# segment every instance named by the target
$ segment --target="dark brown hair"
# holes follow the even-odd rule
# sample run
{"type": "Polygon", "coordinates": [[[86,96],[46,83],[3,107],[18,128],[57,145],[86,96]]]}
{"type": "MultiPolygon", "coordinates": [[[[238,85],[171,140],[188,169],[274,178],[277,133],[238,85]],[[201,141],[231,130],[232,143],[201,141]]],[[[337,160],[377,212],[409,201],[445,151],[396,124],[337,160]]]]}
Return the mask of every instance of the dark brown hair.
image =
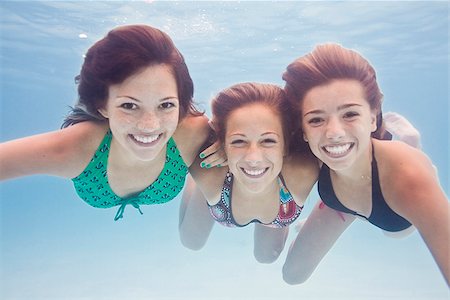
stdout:
{"type": "Polygon", "coordinates": [[[104,120],[104,117],[99,114],[98,109],[104,106],[107,99],[109,86],[114,84],[118,84],[147,67],[158,64],[165,64],[170,67],[176,80],[180,105],[180,120],[187,114],[200,114],[193,105],[193,83],[183,57],[177,49],[168,35],[158,29],[145,25],[129,25],[114,28],[103,38],[95,43],[87,52],[80,73],[77,77],[79,100],[61,127],[66,127],[76,123],[88,120],[104,120]]]}

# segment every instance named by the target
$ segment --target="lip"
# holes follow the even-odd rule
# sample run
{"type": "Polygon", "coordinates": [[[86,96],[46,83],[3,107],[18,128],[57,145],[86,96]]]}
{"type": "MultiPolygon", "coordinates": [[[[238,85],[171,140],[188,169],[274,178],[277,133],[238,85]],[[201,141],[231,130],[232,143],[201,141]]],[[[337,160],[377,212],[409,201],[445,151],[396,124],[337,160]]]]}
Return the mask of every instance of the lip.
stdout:
{"type": "Polygon", "coordinates": [[[344,157],[349,153],[350,153],[353,148],[355,144],[356,143],[350,142],[346,143],[343,143],[327,145],[321,147],[322,151],[329,157],[334,158],[340,158],[344,157]]]}
{"type": "Polygon", "coordinates": [[[133,142],[141,147],[152,147],[159,143],[160,140],[162,139],[163,133],[158,133],[160,134],[130,134],[128,135],[129,137],[133,142]]]}
{"type": "Polygon", "coordinates": [[[240,167],[241,170],[245,176],[253,179],[257,179],[263,177],[267,172],[269,168],[268,167],[264,168],[246,168],[240,167]]]}

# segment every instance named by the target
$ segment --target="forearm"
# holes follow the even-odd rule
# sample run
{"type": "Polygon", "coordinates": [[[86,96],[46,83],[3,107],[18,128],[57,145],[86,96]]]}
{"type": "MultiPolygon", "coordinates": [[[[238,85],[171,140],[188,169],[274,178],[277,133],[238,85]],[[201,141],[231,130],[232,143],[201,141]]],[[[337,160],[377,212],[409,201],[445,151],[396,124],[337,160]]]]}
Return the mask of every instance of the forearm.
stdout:
{"type": "Polygon", "coordinates": [[[353,221],[355,217],[347,214],[343,214],[344,218],[336,211],[326,206],[320,207],[320,199],[300,230],[296,239],[289,250],[283,269],[283,277],[286,282],[290,284],[299,284],[304,282],[308,279],[324,257],[333,246],[338,238],[353,221]]]}
{"type": "Polygon", "coordinates": [[[196,185],[192,178],[190,175],[187,179],[181,202],[179,220],[179,234],[181,243],[186,247],[193,250],[199,250],[204,246],[208,238],[214,224],[214,221],[210,215],[205,197],[196,185]]]}

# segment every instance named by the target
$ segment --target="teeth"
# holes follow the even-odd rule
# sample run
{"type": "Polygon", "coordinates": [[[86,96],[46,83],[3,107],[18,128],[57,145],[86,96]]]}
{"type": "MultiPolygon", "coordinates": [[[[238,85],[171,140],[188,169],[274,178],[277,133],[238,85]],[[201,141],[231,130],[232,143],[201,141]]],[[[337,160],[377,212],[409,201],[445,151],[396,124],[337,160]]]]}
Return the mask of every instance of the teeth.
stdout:
{"type": "Polygon", "coordinates": [[[133,135],[134,139],[135,139],[140,142],[145,144],[153,142],[158,139],[159,135],[143,136],[141,136],[133,135]]]}
{"type": "Polygon", "coordinates": [[[343,145],[329,146],[325,146],[326,151],[330,153],[335,155],[339,155],[344,153],[348,151],[351,145],[350,143],[343,145]]]}
{"type": "Polygon", "coordinates": [[[262,174],[265,170],[266,169],[254,170],[250,170],[244,169],[244,172],[252,176],[257,176],[262,174]]]}

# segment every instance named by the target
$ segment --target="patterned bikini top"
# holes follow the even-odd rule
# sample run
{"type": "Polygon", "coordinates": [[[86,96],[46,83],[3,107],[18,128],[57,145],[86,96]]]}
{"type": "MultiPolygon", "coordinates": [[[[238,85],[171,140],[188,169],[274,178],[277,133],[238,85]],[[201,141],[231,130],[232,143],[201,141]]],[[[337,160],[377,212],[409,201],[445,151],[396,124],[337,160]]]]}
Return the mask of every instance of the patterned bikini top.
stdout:
{"type": "Polygon", "coordinates": [[[163,169],[156,180],[140,193],[128,197],[122,198],[116,195],[112,190],[108,182],[107,171],[107,167],[108,159],[112,137],[112,133],[109,129],[93,157],[83,172],[72,180],[77,193],[87,204],[97,208],[109,208],[120,205],[114,220],[122,218],[125,207],[129,204],[136,208],[142,214],[139,205],[144,205],[161,204],[169,201],[176,197],[183,188],[188,169],[179,152],[173,139],[171,137],[167,144],[166,157],[166,161],[163,169]]]}
{"type": "Polygon", "coordinates": [[[231,172],[227,172],[222,189],[220,201],[214,205],[208,205],[211,214],[214,219],[221,224],[228,227],[244,227],[251,223],[258,223],[275,228],[281,228],[289,225],[295,221],[301,213],[303,206],[297,205],[289,191],[286,187],[283,179],[281,175],[277,178],[280,189],[280,205],[278,214],[275,219],[275,220],[267,224],[263,223],[256,219],[255,219],[244,225],[241,225],[236,222],[232,215],[231,203],[232,203],[231,199],[233,182],[233,176],[231,172]]]}

